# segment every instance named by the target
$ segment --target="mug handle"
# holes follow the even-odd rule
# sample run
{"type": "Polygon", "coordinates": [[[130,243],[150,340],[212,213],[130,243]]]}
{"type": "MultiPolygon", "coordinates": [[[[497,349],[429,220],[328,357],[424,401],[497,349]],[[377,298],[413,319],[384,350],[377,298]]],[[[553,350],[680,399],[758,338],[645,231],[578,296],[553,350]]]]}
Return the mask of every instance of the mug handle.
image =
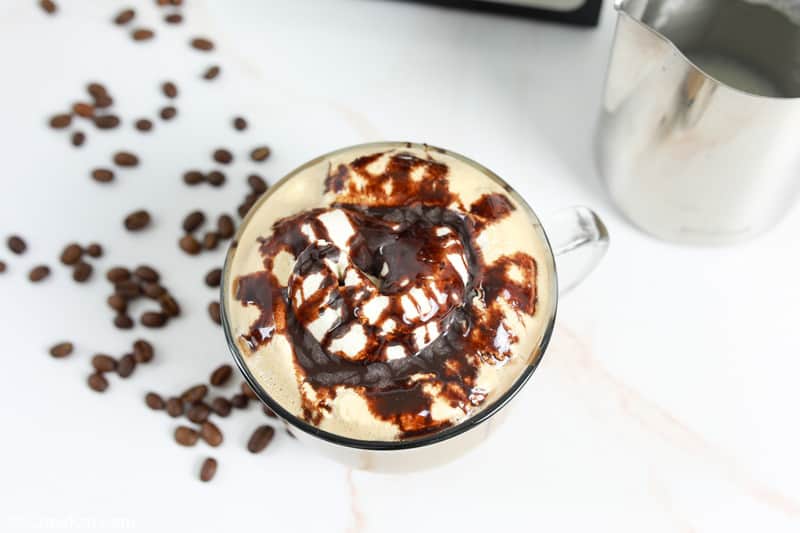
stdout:
{"type": "Polygon", "coordinates": [[[571,207],[557,211],[546,218],[546,231],[555,259],[560,296],[567,293],[582,281],[597,265],[606,253],[609,243],[608,231],[605,225],[595,212],[585,207],[571,207]]]}

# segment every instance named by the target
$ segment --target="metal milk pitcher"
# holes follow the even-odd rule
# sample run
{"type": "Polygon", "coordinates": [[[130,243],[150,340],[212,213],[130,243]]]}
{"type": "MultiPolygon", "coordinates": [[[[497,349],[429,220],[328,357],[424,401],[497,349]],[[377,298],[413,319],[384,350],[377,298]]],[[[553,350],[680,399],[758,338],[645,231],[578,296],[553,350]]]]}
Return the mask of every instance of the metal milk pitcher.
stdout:
{"type": "Polygon", "coordinates": [[[672,241],[702,244],[724,244],[751,238],[776,223],[793,203],[800,189],[800,0],[621,0],[616,3],[619,16],[596,140],[597,165],[615,202],[634,223],[655,236],[672,241]]]}

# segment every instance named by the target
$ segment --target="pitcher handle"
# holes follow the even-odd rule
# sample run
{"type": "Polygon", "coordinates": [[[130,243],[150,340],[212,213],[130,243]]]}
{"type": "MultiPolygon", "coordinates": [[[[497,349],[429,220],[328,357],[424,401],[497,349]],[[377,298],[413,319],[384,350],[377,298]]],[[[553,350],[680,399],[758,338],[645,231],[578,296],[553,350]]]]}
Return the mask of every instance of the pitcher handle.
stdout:
{"type": "Polygon", "coordinates": [[[597,265],[606,253],[609,245],[609,235],[605,225],[595,212],[585,207],[570,207],[558,211],[546,218],[546,226],[547,234],[555,259],[559,289],[559,294],[563,295],[580,283],[597,265]]]}

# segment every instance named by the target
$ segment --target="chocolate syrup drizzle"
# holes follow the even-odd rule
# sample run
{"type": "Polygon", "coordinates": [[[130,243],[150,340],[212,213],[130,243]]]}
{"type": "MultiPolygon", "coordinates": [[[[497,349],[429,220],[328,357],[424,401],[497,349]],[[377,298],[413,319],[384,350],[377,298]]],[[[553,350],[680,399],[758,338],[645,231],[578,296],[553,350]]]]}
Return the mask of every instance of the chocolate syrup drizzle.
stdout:
{"type": "Polygon", "coordinates": [[[396,424],[403,438],[425,435],[451,425],[431,418],[432,403],[437,397],[466,412],[483,401],[486,393],[475,386],[480,364],[498,364],[508,357],[516,339],[505,322],[505,309],[533,316],[536,306],[536,261],[524,252],[507,255],[486,266],[475,240],[481,230],[509,215],[515,208],[504,194],[486,194],[466,209],[448,187],[448,166],[436,160],[420,158],[404,151],[372,154],[329,170],[324,191],[336,197],[330,208],[343,210],[357,232],[348,240],[349,255],[345,260],[371,281],[350,287],[328,265],[343,259],[318,217],[330,209],[312,209],[277,221],[270,236],[258,240],[265,269],[235,279],[234,291],[238,302],[256,307],[261,313],[241,339],[251,351],[270,341],[275,334],[287,335],[293,348],[296,370],[317,393],[316,402],[303,398],[303,418],[317,425],[339,386],[349,387],[362,396],[375,417],[396,424]],[[331,343],[359,324],[363,327],[368,344],[355,359],[331,352],[331,343]],[[413,287],[421,288],[430,302],[431,316],[411,318],[405,316],[399,297],[413,287]],[[273,272],[273,261],[282,250],[296,258],[290,287],[281,286],[273,272]],[[389,298],[377,322],[368,322],[359,308],[366,296],[377,292],[389,298]],[[307,329],[323,309],[335,309],[340,315],[319,341],[307,329]],[[324,275],[321,288],[298,303],[292,300],[290,292],[299,288],[303,279],[318,272],[324,275]],[[440,334],[418,350],[413,328],[434,322],[440,334]],[[445,256],[453,250],[453,235],[466,263],[468,278],[465,282],[445,256]],[[375,174],[367,168],[385,155],[389,160],[384,171],[375,174]],[[386,354],[389,346],[402,346],[408,356],[389,359],[386,354]],[[395,327],[384,329],[387,320],[392,320],[395,327]],[[441,236],[440,228],[452,230],[441,236]],[[317,238],[309,238],[309,228],[317,238]]]}

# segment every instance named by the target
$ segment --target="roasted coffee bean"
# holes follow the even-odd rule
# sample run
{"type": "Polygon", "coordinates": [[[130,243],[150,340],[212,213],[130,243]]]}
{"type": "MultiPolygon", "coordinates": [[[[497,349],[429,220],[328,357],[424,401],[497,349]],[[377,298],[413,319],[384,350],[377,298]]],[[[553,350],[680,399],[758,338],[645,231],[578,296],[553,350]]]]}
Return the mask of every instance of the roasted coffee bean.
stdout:
{"type": "Polygon", "coordinates": [[[205,283],[210,287],[217,287],[220,285],[222,272],[220,268],[215,268],[208,272],[205,278],[205,283]]]}
{"type": "Polygon", "coordinates": [[[205,397],[208,392],[208,387],[202,383],[197,385],[193,386],[183,392],[180,397],[182,400],[188,403],[193,403],[202,401],[205,397]]]}
{"type": "Polygon", "coordinates": [[[235,117],[233,120],[233,127],[238,131],[242,131],[246,129],[248,125],[246,120],[242,117],[235,117]]]}
{"type": "Polygon", "coordinates": [[[215,232],[206,232],[203,238],[203,245],[204,249],[209,250],[213,250],[217,248],[219,240],[218,234],[215,232]]]}
{"type": "Polygon", "coordinates": [[[82,283],[87,281],[91,277],[93,270],[92,265],[83,261],[79,261],[75,266],[73,272],[73,279],[77,282],[82,283]]]}
{"type": "Polygon", "coordinates": [[[60,261],[65,265],[73,265],[77,263],[81,258],[84,252],[82,248],[79,244],[75,243],[70,243],[64,248],[60,257],[60,261]]]}
{"type": "Polygon", "coordinates": [[[149,298],[157,300],[167,292],[165,288],[157,283],[152,283],[145,282],[141,286],[143,293],[149,298]]]}
{"type": "Polygon", "coordinates": [[[217,65],[212,65],[206,69],[202,76],[206,80],[213,80],[217,78],[221,72],[221,68],[217,65]]]}
{"type": "Polygon", "coordinates": [[[253,161],[260,162],[266,160],[269,156],[271,152],[270,148],[266,146],[262,146],[256,148],[252,150],[250,156],[253,161]]]}
{"type": "Polygon", "coordinates": [[[27,245],[25,241],[20,237],[16,235],[11,235],[7,240],[7,245],[10,250],[11,251],[16,254],[19,255],[23,254],[27,249],[27,245]]]}
{"type": "Polygon", "coordinates": [[[154,312],[150,311],[142,314],[140,318],[140,323],[144,326],[150,328],[161,328],[167,323],[168,317],[165,313],[161,312],[154,312]]]}
{"type": "Polygon", "coordinates": [[[95,126],[99,129],[111,129],[115,128],[119,126],[121,121],[116,115],[103,115],[99,116],[94,116],[94,122],[95,126]]]}
{"type": "Polygon", "coordinates": [[[129,353],[120,358],[117,364],[116,371],[118,375],[122,378],[128,378],[134,371],[136,366],[136,362],[133,354],[129,353]]]}
{"type": "Polygon", "coordinates": [[[257,194],[263,194],[268,188],[267,184],[264,179],[259,176],[255,174],[251,174],[247,179],[248,184],[253,192],[257,194]]]}
{"type": "Polygon", "coordinates": [[[218,415],[222,417],[227,417],[231,413],[232,405],[230,401],[223,397],[216,397],[211,403],[211,409],[218,415]]]}
{"type": "Polygon", "coordinates": [[[106,88],[101,84],[96,82],[92,82],[87,85],[87,93],[95,99],[100,96],[107,96],[108,92],[106,88]]]}
{"type": "Polygon", "coordinates": [[[139,231],[145,228],[150,224],[151,218],[149,213],[144,210],[137,210],[128,215],[124,220],[124,227],[130,231],[139,231]]]}
{"type": "Polygon", "coordinates": [[[211,185],[215,187],[219,187],[223,185],[226,181],[226,176],[222,172],[218,171],[211,171],[206,177],[206,181],[211,185]]]}
{"type": "Polygon", "coordinates": [[[178,94],[178,90],[176,85],[172,82],[169,81],[162,84],[162,91],[164,95],[168,98],[173,99],[171,98],[176,98],[178,94]]]}
{"type": "Polygon", "coordinates": [[[163,410],[166,404],[162,397],[156,393],[152,392],[148,392],[145,397],[145,402],[148,407],[153,410],[163,410]]]}
{"type": "Polygon", "coordinates": [[[207,405],[202,402],[199,402],[192,405],[189,409],[187,413],[187,418],[192,422],[200,424],[206,421],[210,413],[210,409],[207,405]]]}
{"type": "Polygon", "coordinates": [[[113,159],[114,163],[122,167],[131,167],[136,166],[140,163],[138,157],[134,154],[127,152],[121,151],[114,154],[113,159]]]}
{"type": "Polygon", "coordinates": [[[51,347],[50,351],[50,355],[55,358],[62,358],[68,356],[73,353],[74,347],[73,343],[69,342],[61,342],[51,347]]]}
{"type": "Polygon", "coordinates": [[[86,252],[90,257],[95,258],[100,258],[103,254],[103,250],[102,246],[98,243],[91,243],[86,247],[86,252]]]}
{"type": "Polygon", "coordinates": [[[211,319],[217,324],[221,324],[220,310],[220,306],[219,302],[214,301],[209,303],[208,308],[208,312],[211,319]]]}
{"type": "Polygon", "coordinates": [[[249,403],[249,399],[246,395],[242,394],[235,394],[231,399],[231,404],[234,408],[241,409],[245,409],[249,403]]]}
{"type": "Polygon", "coordinates": [[[179,6],[183,5],[183,0],[170,0],[170,4],[174,6],[179,6]]]}
{"type": "Polygon", "coordinates": [[[233,154],[228,150],[223,148],[219,148],[214,151],[212,155],[213,159],[217,162],[224,164],[230,164],[233,160],[233,154]]]}
{"type": "Polygon", "coordinates": [[[130,316],[124,313],[120,313],[116,315],[114,321],[114,325],[119,329],[130,329],[133,327],[134,323],[130,316]]]}
{"type": "Polygon", "coordinates": [[[184,183],[188,185],[196,185],[204,181],[205,181],[205,176],[200,172],[195,170],[191,170],[184,173],[183,178],[184,183]]]}
{"type": "Polygon", "coordinates": [[[271,408],[270,408],[266,405],[262,405],[262,409],[264,413],[267,417],[273,418],[277,418],[277,416],[271,408]]]}
{"type": "Polygon", "coordinates": [[[270,443],[274,437],[275,431],[273,427],[268,425],[262,425],[255,430],[248,441],[247,448],[251,453],[259,453],[265,449],[270,443]]]}
{"type": "Polygon", "coordinates": [[[131,34],[133,40],[138,41],[142,41],[149,40],[153,38],[155,34],[152,30],[145,28],[140,28],[134,30],[131,34]]]}
{"type": "Polygon", "coordinates": [[[113,267],[107,271],[106,275],[106,279],[114,284],[129,280],[131,276],[130,272],[127,268],[123,267],[113,267]]]}
{"type": "Polygon", "coordinates": [[[91,174],[92,179],[98,182],[103,183],[107,183],[113,181],[114,177],[114,173],[110,170],[102,168],[98,168],[93,170],[91,174]]]}
{"type": "Polygon", "coordinates": [[[166,410],[169,415],[174,418],[184,415],[184,404],[179,398],[171,397],[166,402],[166,410]]]}
{"type": "Polygon", "coordinates": [[[173,106],[166,106],[161,109],[159,115],[164,120],[170,120],[174,118],[177,114],[177,109],[173,106]]]}
{"type": "Polygon", "coordinates": [[[0,273],[2,273],[6,271],[7,267],[5,262],[1,261],[0,262],[0,273]]]}
{"type": "Polygon", "coordinates": [[[187,214],[183,221],[182,226],[183,230],[187,233],[192,233],[202,225],[205,221],[205,214],[201,211],[197,210],[191,212],[187,214]]]}
{"type": "Polygon", "coordinates": [[[113,20],[114,23],[118,25],[124,25],[131,21],[135,16],[135,11],[132,9],[125,9],[119,13],[113,20]]]}
{"type": "Polygon", "coordinates": [[[140,265],[134,270],[133,274],[138,278],[143,281],[155,283],[159,281],[160,277],[159,273],[153,268],[149,266],[145,265],[140,265]]]}
{"type": "Polygon", "coordinates": [[[72,112],[77,115],[84,118],[91,118],[94,114],[94,107],[90,104],[83,102],[78,102],[74,104],[73,103],[72,112]]]}
{"type": "Polygon", "coordinates": [[[117,366],[117,362],[115,358],[106,354],[97,354],[92,357],[91,364],[97,372],[111,372],[116,370],[117,366]]]}
{"type": "Polygon", "coordinates": [[[177,443],[183,446],[194,446],[198,440],[199,434],[193,429],[189,427],[185,426],[178,426],[174,433],[174,437],[177,443]]]}
{"type": "Polygon", "coordinates": [[[40,0],[39,3],[40,7],[48,14],[54,14],[57,10],[57,5],[51,0],[40,0]]]}
{"type": "Polygon", "coordinates": [[[203,51],[209,51],[213,50],[214,46],[213,42],[211,40],[204,38],[195,38],[191,40],[191,46],[198,50],[203,51]]]}
{"type": "Polygon", "coordinates": [[[111,308],[119,313],[124,314],[127,309],[127,301],[121,294],[114,293],[108,297],[107,302],[111,308]]]}
{"type": "Polygon", "coordinates": [[[50,275],[50,268],[45,265],[38,265],[31,269],[29,273],[29,280],[34,283],[42,281],[50,275]]]}
{"type": "Polygon", "coordinates": [[[152,345],[147,341],[142,339],[138,339],[133,344],[133,351],[134,358],[137,363],[148,363],[153,359],[154,355],[154,349],[152,345]]]}
{"type": "Polygon", "coordinates": [[[167,15],[164,19],[167,24],[179,24],[181,23],[183,19],[182,15],[175,13],[167,15]]]}
{"type": "Polygon", "coordinates": [[[91,389],[97,392],[104,392],[108,387],[108,382],[104,375],[100,373],[92,373],[88,378],[88,384],[91,389]]]}
{"type": "Polygon", "coordinates": [[[235,231],[235,225],[233,219],[228,214],[223,214],[218,218],[217,225],[217,232],[220,237],[224,239],[230,238],[234,235],[235,231]]]}
{"type": "Polygon", "coordinates": [[[212,447],[217,447],[223,442],[223,434],[219,428],[214,423],[206,421],[201,424],[200,434],[204,441],[212,447]]]}
{"type": "Polygon", "coordinates": [[[200,253],[202,249],[200,242],[191,235],[188,234],[180,239],[179,244],[181,248],[185,252],[190,255],[196,255],[200,253]]]}
{"type": "Polygon", "coordinates": [[[180,312],[180,308],[177,302],[172,296],[168,294],[163,294],[159,299],[159,304],[162,310],[166,315],[170,317],[174,317],[179,316],[180,312]]]}
{"type": "Polygon", "coordinates": [[[113,100],[110,96],[106,94],[107,95],[101,95],[97,96],[94,100],[94,104],[95,108],[100,109],[104,109],[109,107],[113,104],[113,100]]]}
{"type": "Polygon", "coordinates": [[[160,6],[165,6],[170,5],[171,0],[156,0],[157,5],[160,6]]]}
{"type": "Polygon", "coordinates": [[[240,386],[242,393],[243,394],[250,399],[255,400],[259,399],[253,390],[246,382],[242,382],[240,386]]]}
{"type": "Polygon", "coordinates": [[[80,131],[77,131],[72,134],[71,138],[71,142],[73,146],[78,147],[82,146],[84,144],[86,137],[84,133],[80,131]]]}
{"type": "Polygon", "coordinates": [[[144,132],[150,131],[153,127],[153,122],[148,119],[139,119],[135,122],[135,126],[137,130],[144,132]]]}
{"type": "Polygon", "coordinates": [[[49,122],[50,126],[55,129],[63,129],[71,126],[72,118],[70,114],[59,114],[52,116],[49,122]]]}
{"type": "Polygon", "coordinates": [[[216,459],[209,457],[203,461],[200,472],[200,481],[207,482],[212,480],[216,473],[218,464],[216,459]]]}
{"type": "Polygon", "coordinates": [[[114,292],[127,300],[135,299],[141,295],[141,289],[139,285],[136,281],[129,279],[115,283],[114,292]]]}
{"type": "Polygon", "coordinates": [[[233,370],[230,364],[223,364],[214,370],[210,376],[209,381],[211,385],[219,387],[225,385],[231,376],[233,370]]]}

